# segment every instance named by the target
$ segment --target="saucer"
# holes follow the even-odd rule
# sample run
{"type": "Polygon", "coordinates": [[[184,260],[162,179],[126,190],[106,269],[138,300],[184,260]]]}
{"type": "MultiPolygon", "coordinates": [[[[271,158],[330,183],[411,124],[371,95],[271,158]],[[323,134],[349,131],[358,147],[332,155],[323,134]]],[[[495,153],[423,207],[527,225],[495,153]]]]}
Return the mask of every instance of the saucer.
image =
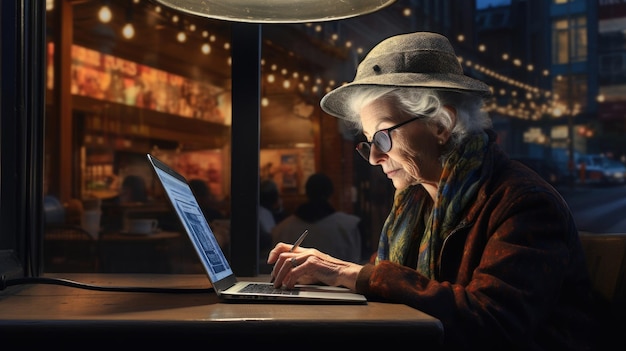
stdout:
{"type": "Polygon", "coordinates": [[[127,235],[142,236],[146,236],[150,235],[155,234],[161,231],[158,227],[156,230],[149,232],[136,232],[124,230],[120,231],[120,234],[127,235]]]}

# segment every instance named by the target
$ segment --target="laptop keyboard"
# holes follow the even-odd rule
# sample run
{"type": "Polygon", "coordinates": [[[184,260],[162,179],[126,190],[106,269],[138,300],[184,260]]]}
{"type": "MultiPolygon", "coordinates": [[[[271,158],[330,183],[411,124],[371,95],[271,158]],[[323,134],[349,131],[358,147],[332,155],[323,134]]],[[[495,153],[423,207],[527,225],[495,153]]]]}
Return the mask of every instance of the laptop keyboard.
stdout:
{"type": "Polygon", "coordinates": [[[285,289],[275,288],[271,285],[267,284],[249,284],[239,291],[241,292],[250,293],[272,294],[277,295],[297,295],[300,293],[295,290],[289,290],[285,289]]]}

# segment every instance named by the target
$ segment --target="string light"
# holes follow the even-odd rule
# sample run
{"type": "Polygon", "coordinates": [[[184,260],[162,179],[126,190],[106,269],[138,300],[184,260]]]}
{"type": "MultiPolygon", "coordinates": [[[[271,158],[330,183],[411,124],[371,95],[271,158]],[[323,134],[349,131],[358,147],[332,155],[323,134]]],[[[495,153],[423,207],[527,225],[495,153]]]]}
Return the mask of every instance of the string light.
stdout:
{"type": "Polygon", "coordinates": [[[126,23],[122,30],[123,37],[127,39],[131,39],[134,37],[135,31],[133,26],[132,23],[126,23]]]}
{"type": "MultiPolygon", "coordinates": [[[[553,105],[558,98],[555,94],[505,76],[481,65],[473,63],[469,60],[464,64],[469,68],[503,83],[524,91],[522,96],[530,103],[526,105],[521,105],[514,101],[513,103],[523,107],[535,106],[537,111],[541,112],[552,108],[552,106],[544,104],[537,105],[533,99],[541,100],[553,105]],[[553,101],[546,101],[552,97],[553,101]]],[[[314,84],[307,75],[303,75],[300,81],[296,72],[292,72],[292,78],[295,84],[288,80],[283,81],[283,89],[290,89],[294,87],[303,92],[310,91],[311,94],[319,94],[322,88],[325,93],[337,87],[334,80],[325,81],[320,78],[316,78],[314,84]]],[[[348,40],[341,41],[338,33],[329,33],[330,43],[338,48],[342,46],[347,50],[352,50],[359,55],[363,55],[365,51],[363,47],[356,47],[352,41],[348,40]]],[[[491,103],[489,108],[495,111],[507,111],[506,115],[529,118],[530,114],[515,110],[515,106],[497,106],[491,103]]],[[[187,31],[195,32],[197,27],[194,23],[190,23],[176,35],[177,40],[182,43],[187,41],[187,31]]],[[[100,9],[99,15],[100,21],[111,20],[112,14],[106,5],[100,9]]],[[[122,32],[125,38],[131,38],[135,34],[131,21],[124,26],[122,32]]],[[[498,93],[502,96],[510,95],[514,100],[520,94],[516,90],[499,89],[498,93]]],[[[321,24],[304,23],[304,26],[311,28],[318,33],[322,33],[325,27],[321,24]]],[[[208,42],[204,41],[200,46],[201,53],[209,55],[212,49],[208,42]]],[[[216,43],[216,36],[205,30],[200,35],[205,39],[209,38],[209,42],[216,43]]],[[[164,14],[175,24],[182,22],[181,18],[176,14],[164,14]]],[[[487,49],[486,45],[480,44],[477,48],[477,52],[486,53],[487,49]]],[[[523,63],[518,58],[510,62],[516,67],[522,67],[523,63]]],[[[157,14],[162,14],[163,10],[158,4],[152,7],[157,14]]],[[[511,56],[507,53],[501,53],[502,61],[509,61],[511,56]]],[[[276,78],[272,75],[266,75],[267,83],[274,83],[276,78]]],[[[531,64],[526,64],[525,69],[529,72],[533,72],[536,68],[531,64]]],[[[412,12],[410,8],[405,8],[402,13],[406,16],[410,16],[412,12]]],[[[466,41],[465,35],[459,34],[456,39],[460,42],[466,41]]],[[[543,69],[541,74],[546,78],[550,75],[549,70],[543,69]]],[[[225,50],[230,50],[230,43],[226,42],[222,45],[225,50]]],[[[232,58],[228,56],[227,61],[228,65],[232,66],[232,58]]],[[[281,71],[283,75],[287,75],[288,70],[284,67],[281,71]]],[[[270,70],[274,71],[278,69],[276,65],[272,64],[270,70]]],[[[140,0],[132,0],[136,5],[140,0]]],[[[558,80],[561,77],[554,77],[558,80]]]]}
{"type": "Polygon", "coordinates": [[[123,37],[127,39],[131,39],[133,38],[135,34],[135,30],[133,24],[133,6],[130,2],[126,10],[126,23],[122,29],[122,33],[123,37]]]}
{"type": "Polygon", "coordinates": [[[112,19],[112,13],[109,7],[105,4],[100,9],[98,13],[98,17],[101,22],[104,23],[109,23],[112,19]]]}
{"type": "Polygon", "coordinates": [[[201,49],[202,53],[206,55],[210,54],[211,50],[211,48],[209,44],[208,43],[204,43],[201,47],[201,49]]]}
{"type": "MultiPolygon", "coordinates": [[[[504,83],[523,89],[527,91],[525,95],[527,100],[536,100],[545,102],[539,106],[533,101],[529,105],[536,110],[531,113],[533,119],[538,119],[550,109],[550,105],[554,105],[558,103],[558,98],[551,92],[516,80],[482,66],[475,65],[474,68],[475,69],[482,73],[504,83]]],[[[514,59],[510,62],[516,67],[523,67],[524,65],[521,59],[514,59]]],[[[501,59],[508,63],[511,59],[509,53],[501,53],[501,59]]],[[[531,64],[526,64],[525,68],[528,73],[535,71],[535,66],[531,64]]],[[[549,70],[543,69],[540,74],[544,77],[548,77],[550,74],[549,70]]],[[[480,45],[477,50],[480,52],[486,52],[486,47],[480,45]]],[[[556,81],[562,78],[560,77],[555,77],[556,81]]],[[[464,41],[460,38],[456,38],[460,41],[464,41]]],[[[516,98],[514,97],[511,90],[511,97],[516,98]]],[[[520,106],[527,107],[525,105],[520,106]]]]}

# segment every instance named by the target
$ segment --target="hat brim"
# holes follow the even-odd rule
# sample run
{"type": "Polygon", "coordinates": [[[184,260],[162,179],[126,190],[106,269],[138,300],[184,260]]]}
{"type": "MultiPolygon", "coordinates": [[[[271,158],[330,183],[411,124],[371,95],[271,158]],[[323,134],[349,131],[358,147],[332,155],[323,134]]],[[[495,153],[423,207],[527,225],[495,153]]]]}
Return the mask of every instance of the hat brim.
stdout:
{"type": "Polygon", "coordinates": [[[320,104],[321,108],[327,113],[335,117],[345,119],[348,114],[348,108],[345,103],[348,99],[348,96],[360,88],[377,86],[382,87],[415,88],[421,88],[441,90],[448,90],[487,96],[491,94],[489,86],[482,82],[467,76],[461,76],[457,74],[432,74],[404,73],[391,73],[382,75],[367,77],[341,86],[329,92],[321,99],[320,104]]]}

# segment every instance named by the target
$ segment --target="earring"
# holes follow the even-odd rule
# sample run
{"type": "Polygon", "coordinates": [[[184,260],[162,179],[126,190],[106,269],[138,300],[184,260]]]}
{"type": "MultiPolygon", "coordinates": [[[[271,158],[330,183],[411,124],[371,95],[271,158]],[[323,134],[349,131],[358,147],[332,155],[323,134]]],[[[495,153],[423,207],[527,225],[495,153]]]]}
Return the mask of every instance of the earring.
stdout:
{"type": "Polygon", "coordinates": [[[444,140],[440,139],[439,142],[440,145],[443,145],[444,144],[444,140]]]}

